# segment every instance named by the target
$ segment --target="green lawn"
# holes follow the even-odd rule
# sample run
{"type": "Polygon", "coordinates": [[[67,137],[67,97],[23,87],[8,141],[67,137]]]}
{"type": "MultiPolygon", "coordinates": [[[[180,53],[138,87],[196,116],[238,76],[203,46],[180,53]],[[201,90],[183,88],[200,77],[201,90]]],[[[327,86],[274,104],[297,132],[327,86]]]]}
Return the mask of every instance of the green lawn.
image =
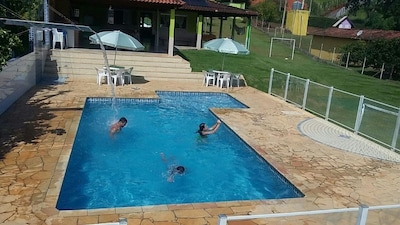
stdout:
{"type": "MultiPolygon", "coordinates": [[[[245,74],[244,75],[248,85],[263,91],[267,92],[270,73],[271,68],[319,83],[352,93],[359,95],[363,95],[369,98],[389,104],[397,107],[400,106],[400,81],[381,80],[364,75],[352,70],[320,62],[313,59],[298,51],[295,51],[294,61],[290,59],[291,50],[288,46],[274,41],[272,57],[269,57],[270,45],[270,37],[258,30],[254,28],[252,30],[249,55],[225,55],[224,70],[232,72],[245,74]]],[[[221,69],[223,57],[221,53],[205,50],[181,50],[180,54],[190,62],[193,71],[198,71],[212,69],[221,69]]],[[[230,37],[229,26],[227,22],[224,25],[223,33],[225,37],[230,37]]],[[[235,40],[244,43],[244,35],[235,35],[235,40]]],[[[213,31],[218,31],[218,28],[213,27],[213,31]]],[[[245,25],[237,24],[241,27],[245,25]]]]}

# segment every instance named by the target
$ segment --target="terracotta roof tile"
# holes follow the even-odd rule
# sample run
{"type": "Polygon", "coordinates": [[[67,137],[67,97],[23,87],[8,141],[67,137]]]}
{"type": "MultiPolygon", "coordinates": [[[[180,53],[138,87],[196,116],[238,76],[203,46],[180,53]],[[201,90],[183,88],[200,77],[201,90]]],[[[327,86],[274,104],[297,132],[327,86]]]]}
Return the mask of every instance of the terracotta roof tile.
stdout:
{"type": "Polygon", "coordinates": [[[185,3],[184,1],[180,0],[128,0],[134,2],[152,3],[162,4],[177,5],[184,5],[185,3]]]}
{"type": "Polygon", "coordinates": [[[251,10],[245,9],[241,9],[225,5],[221,3],[215,2],[216,1],[205,0],[206,6],[193,5],[186,3],[178,9],[183,10],[198,11],[208,13],[208,14],[226,16],[233,15],[252,16],[256,16],[259,14],[256,12],[251,10]]]}
{"type": "Polygon", "coordinates": [[[400,31],[386,30],[380,30],[358,29],[344,29],[336,28],[334,27],[325,29],[315,28],[310,28],[309,26],[308,33],[308,34],[318,36],[334,37],[338,38],[357,39],[365,40],[384,39],[391,39],[400,38],[400,31]]]}

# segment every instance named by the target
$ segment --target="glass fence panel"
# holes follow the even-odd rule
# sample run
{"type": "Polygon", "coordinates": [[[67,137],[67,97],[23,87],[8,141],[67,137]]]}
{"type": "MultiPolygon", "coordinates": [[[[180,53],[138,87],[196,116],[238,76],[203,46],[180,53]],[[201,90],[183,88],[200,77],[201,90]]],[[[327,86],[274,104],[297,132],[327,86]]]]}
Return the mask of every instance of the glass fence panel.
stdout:
{"type": "Polygon", "coordinates": [[[288,101],[301,106],[303,102],[304,94],[305,90],[306,80],[298,77],[291,76],[289,82],[289,86],[287,95],[287,99],[288,101]]]}
{"type": "Polygon", "coordinates": [[[271,93],[278,96],[282,98],[284,98],[284,94],[285,90],[287,76],[286,74],[276,73],[274,73],[272,83],[271,93]]]}
{"type": "MultiPolygon", "coordinates": [[[[399,108],[370,99],[365,98],[363,106],[362,115],[358,132],[365,136],[389,147],[393,148],[400,153],[400,134],[396,134],[396,130],[399,108]]],[[[331,87],[310,81],[308,88],[307,96],[304,95],[306,90],[307,80],[291,75],[290,76],[285,100],[297,105],[302,106],[305,96],[306,102],[305,109],[315,114],[324,118],[326,117],[327,109],[329,100],[331,87]]],[[[360,100],[360,96],[333,88],[328,116],[329,120],[339,124],[353,131],[355,130],[359,104],[360,100]]],[[[271,87],[271,93],[285,99],[285,91],[288,74],[274,70],[271,87]]]]}
{"type": "Polygon", "coordinates": [[[370,209],[368,212],[366,225],[378,225],[376,224],[383,225],[398,225],[400,221],[400,216],[399,218],[400,212],[400,208],[394,208],[392,209],[373,209],[375,210],[370,209]]]}
{"type": "Polygon", "coordinates": [[[306,105],[306,109],[325,117],[329,94],[329,88],[327,87],[314,82],[310,82],[309,87],[306,105]]]}
{"type": "Polygon", "coordinates": [[[334,89],[332,96],[330,110],[329,115],[329,119],[334,121],[347,127],[354,130],[357,114],[360,97],[356,95],[352,95],[348,93],[340,91],[341,90],[334,89]]]}
{"type": "Polygon", "coordinates": [[[359,132],[373,138],[378,140],[390,146],[391,146],[394,133],[396,125],[398,109],[366,98],[364,101],[364,107],[361,125],[360,126],[359,132]]]}

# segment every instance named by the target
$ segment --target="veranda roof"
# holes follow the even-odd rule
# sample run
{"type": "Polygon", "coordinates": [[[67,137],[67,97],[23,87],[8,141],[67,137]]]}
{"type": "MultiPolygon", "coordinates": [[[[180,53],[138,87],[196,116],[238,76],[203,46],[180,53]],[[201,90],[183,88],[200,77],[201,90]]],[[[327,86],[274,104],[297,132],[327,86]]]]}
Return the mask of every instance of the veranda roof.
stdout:
{"type": "Polygon", "coordinates": [[[258,12],[246,9],[241,9],[223,4],[215,1],[207,0],[185,0],[185,4],[177,9],[182,10],[184,10],[201,12],[204,16],[218,17],[219,16],[257,16],[258,12]],[[202,1],[202,4],[199,4],[200,1],[202,1]]]}
{"type": "Polygon", "coordinates": [[[316,36],[320,36],[340,38],[353,39],[367,40],[384,39],[390,40],[391,39],[400,38],[400,31],[389,30],[359,29],[342,29],[334,27],[326,28],[327,29],[315,28],[311,28],[311,30],[309,26],[308,33],[308,34],[316,36]]]}

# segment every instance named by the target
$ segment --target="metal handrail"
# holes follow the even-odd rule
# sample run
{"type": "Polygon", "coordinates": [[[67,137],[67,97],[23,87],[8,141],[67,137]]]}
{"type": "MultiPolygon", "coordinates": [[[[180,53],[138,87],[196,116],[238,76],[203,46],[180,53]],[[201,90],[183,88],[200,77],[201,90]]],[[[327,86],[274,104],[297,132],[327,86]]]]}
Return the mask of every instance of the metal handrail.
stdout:
{"type": "Polygon", "coordinates": [[[400,208],[400,204],[394,205],[390,205],[372,206],[370,207],[366,205],[362,204],[357,208],[353,208],[331,209],[325,210],[305,211],[285,213],[262,214],[254,215],[231,216],[227,216],[224,214],[219,214],[218,225],[227,225],[227,221],[232,221],[244,220],[261,219],[272,218],[285,217],[296,216],[315,215],[332,213],[336,213],[353,212],[358,211],[357,221],[356,225],[366,225],[368,212],[370,210],[387,209],[391,209],[400,208]]]}

